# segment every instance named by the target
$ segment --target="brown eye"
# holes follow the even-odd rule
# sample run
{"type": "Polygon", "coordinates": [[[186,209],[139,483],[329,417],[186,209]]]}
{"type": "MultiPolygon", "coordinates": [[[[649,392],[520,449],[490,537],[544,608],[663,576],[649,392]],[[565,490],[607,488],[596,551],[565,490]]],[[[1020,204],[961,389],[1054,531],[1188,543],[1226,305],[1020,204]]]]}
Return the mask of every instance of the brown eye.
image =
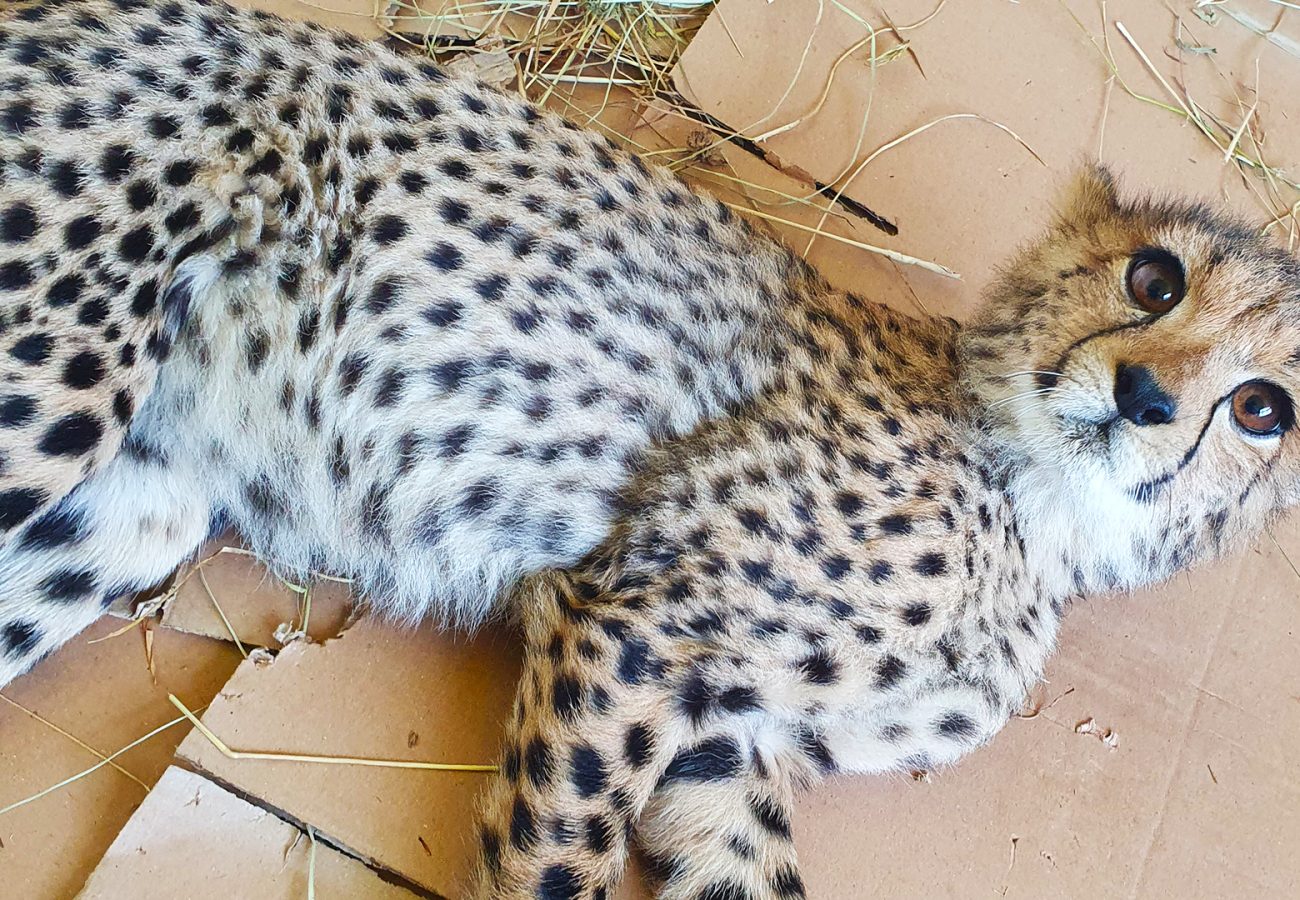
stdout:
{"type": "Polygon", "coordinates": [[[1292,423],[1292,405],[1289,397],[1283,389],[1273,383],[1262,381],[1252,381],[1239,386],[1232,395],[1232,410],[1235,421],[1245,430],[1255,435],[1271,435],[1286,430],[1292,423]]]}
{"type": "Polygon", "coordinates": [[[1178,259],[1168,252],[1160,249],[1145,249],[1133,256],[1128,269],[1127,280],[1128,290],[1133,301],[1149,312],[1158,314],[1168,312],[1183,299],[1185,284],[1183,268],[1178,259]]]}

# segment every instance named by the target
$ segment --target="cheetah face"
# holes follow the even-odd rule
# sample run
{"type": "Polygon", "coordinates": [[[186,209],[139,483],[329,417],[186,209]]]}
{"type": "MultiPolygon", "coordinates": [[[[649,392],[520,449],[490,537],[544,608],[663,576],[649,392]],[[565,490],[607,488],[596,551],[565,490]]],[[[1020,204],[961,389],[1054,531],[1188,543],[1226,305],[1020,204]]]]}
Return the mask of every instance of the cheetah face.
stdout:
{"type": "Polygon", "coordinates": [[[991,292],[988,306],[963,339],[968,383],[983,402],[993,431],[1009,446],[1021,448],[1032,464],[1050,467],[1093,485],[1106,484],[1139,505],[1157,503],[1170,512],[1213,517],[1246,504],[1247,495],[1257,493],[1271,511],[1300,497],[1300,439],[1295,404],[1300,402],[1300,264],[1252,230],[1198,205],[1164,201],[1123,201],[1107,171],[1089,168],[1076,179],[1049,234],[1014,261],[991,292]]]}

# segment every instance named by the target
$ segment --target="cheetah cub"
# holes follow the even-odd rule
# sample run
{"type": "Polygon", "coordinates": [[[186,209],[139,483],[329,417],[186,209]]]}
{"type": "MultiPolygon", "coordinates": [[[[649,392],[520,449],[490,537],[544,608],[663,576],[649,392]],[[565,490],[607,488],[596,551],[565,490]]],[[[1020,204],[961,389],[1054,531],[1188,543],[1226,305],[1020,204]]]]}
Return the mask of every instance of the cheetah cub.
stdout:
{"type": "Polygon", "coordinates": [[[912,319],[829,286],[788,250],[668,174],[522,100],[343,35],[195,0],[23,0],[0,12],[0,685],[84,627],[115,597],[151,587],[227,523],[290,577],[321,569],[354,578],[373,606],[396,617],[472,624],[506,605],[520,620],[527,658],[499,775],[485,798],[479,897],[605,898],[635,840],[670,898],[802,897],[789,831],[793,793],[826,773],[928,768],[953,761],[997,732],[1039,678],[1071,596],[1145,585],[1248,539],[1297,497],[1300,479],[1292,400],[1300,367],[1300,270],[1244,227],[1191,203],[1123,199],[1104,170],[1082,172],[1045,237],[1016,256],[972,324],[912,319]]]}

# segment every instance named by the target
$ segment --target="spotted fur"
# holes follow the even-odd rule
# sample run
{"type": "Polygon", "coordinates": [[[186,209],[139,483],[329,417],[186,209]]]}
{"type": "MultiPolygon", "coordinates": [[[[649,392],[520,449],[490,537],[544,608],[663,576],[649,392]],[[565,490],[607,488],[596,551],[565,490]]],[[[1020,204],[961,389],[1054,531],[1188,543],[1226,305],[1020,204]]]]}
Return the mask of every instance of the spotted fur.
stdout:
{"type": "Polygon", "coordinates": [[[1046,236],[1014,258],[973,323],[910,318],[829,286],[788,250],[667,173],[525,101],[344,35],[193,0],[23,0],[0,14],[0,685],[89,623],[109,600],[160,581],[214,529],[230,524],[288,576],[320,569],[353,578],[372,606],[395,617],[472,624],[507,608],[520,618],[526,663],[498,777],[484,798],[480,897],[601,898],[620,877],[630,840],[643,848],[666,898],[802,897],[789,811],[797,790],[827,774],[928,768],[951,763],[996,733],[1038,680],[1072,596],[1145,584],[1237,545],[1296,500],[1300,463],[1294,434],[1248,435],[1232,421],[1234,387],[1258,379],[1297,393],[1300,275],[1295,262],[1237,224],[1193,203],[1122,200],[1106,172],[1084,171],[1046,236]],[[1154,246],[1176,255],[1187,274],[1187,298],[1161,316],[1139,310],[1123,287],[1133,254],[1154,246]],[[1152,370],[1176,413],[1150,428],[1121,418],[1113,395],[1120,365],[1152,370]]]}

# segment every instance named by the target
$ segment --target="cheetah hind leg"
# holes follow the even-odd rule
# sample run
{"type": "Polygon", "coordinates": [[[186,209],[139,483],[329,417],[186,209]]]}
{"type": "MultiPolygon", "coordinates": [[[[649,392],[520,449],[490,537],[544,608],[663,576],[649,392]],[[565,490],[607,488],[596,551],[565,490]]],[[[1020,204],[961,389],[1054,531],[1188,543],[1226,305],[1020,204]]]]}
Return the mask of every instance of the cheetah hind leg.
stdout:
{"type": "Polygon", "coordinates": [[[604,900],[623,875],[632,828],[688,730],[661,681],[619,679],[620,630],[611,627],[621,608],[616,604],[584,604],[574,596],[566,574],[549,573],[531,579],[518,605],[525,622],[525,658],[512,719],[507,729],[501,770],[487,790],[480,817],[481,851],[475,889],[465,893],[480,899],[604,900]]]}
{"type": "Polygon", "coordinates": [[[65,495],[56,505],[11,534],[0,546],[0,688],[93,622],[114,599],[156,585],[193,553],[209,532],[211,503],[200,487],[206,482],[182,465],[173,464],[156,454],[129,452],[129,447],[65,495]]]}
{"type": "Polygon", "coordinates": [[[736,771],[698,773],[698,778],[667,778],[649,801],[635,829],[636,842],[647,860],[652,877],[660,883],[657,896],[665,900],[693,900],[711,898],[734,900],[792,900],[805,897],[791,832],[791,814],[794,790],[789,781],[751,758],[736,771]]]}

